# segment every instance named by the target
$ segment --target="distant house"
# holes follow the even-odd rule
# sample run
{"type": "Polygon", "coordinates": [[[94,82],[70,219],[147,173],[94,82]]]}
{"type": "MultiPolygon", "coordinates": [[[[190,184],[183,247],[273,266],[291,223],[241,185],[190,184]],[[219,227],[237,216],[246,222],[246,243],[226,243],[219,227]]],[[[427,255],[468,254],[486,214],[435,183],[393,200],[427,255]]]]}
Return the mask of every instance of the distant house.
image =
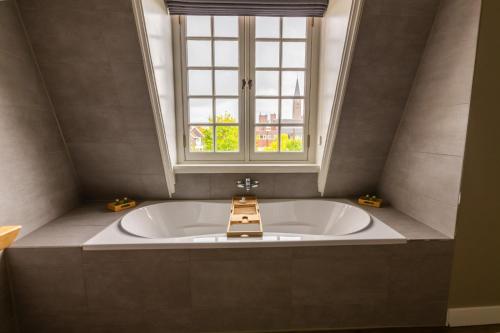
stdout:
{"type": "Polygon", "coordinates": [[[192,127],[190,131],[190,141],[191,151],[203,151],[204,146],[203,143],[203,134],[200,130],[199,127],[192,127]]]}

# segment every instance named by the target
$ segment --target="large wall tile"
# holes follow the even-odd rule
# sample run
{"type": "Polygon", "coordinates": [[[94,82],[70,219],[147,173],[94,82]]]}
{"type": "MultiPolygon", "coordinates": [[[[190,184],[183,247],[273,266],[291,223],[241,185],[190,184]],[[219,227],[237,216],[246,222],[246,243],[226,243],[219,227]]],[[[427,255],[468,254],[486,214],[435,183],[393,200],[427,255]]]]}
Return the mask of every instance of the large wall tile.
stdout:
{"type": "Polygon", "coordinates": [[[292,296],[294,305],[325,305],[342,307],[342,305],[353,304],[366,304],[379,305],[386,304],[388,296],[387,291],[388,285],[389,267],[386,258],[366,258],[367,260],[365,264],[353,266],[347,265],[344,260],[332,261],[325,262],[325,259],[295,259],[293,263],[293,275],[292,296]]]}
{"type": "Polygon", "coordinates": [[[438,0],[414,1],[403,1],[385,0],[367,2],[364,7],[349,75],[349,79],[342,108],[324,193],[328,196],[342,197],[355,195],[366,192],[374,192],[405,106],[411,87],[439,2],[438,0]]]}
{"type": "Polygon", "coordinates": [[[460,1],[442,0],[420,64],[410,94],[406,108],[384,169],[379,188],[382,195],[390,201],[394,207],[448,236],[454,236],[457,207],[459,199],[463,157],[469,112],[479,19],[480,1],[460,1]]]}
{"type": "Polygon", "coordinates": [[[168,199],[168,194],[146,79],[135,21],[130,1],[74,0],[71,5],[59,0],[49,0],[42,3],[29,0],[21,0],[19,7],[51,98],[77,172],[83,195],[86,199],[112,199],[117,196],[126,196],[144,199],[168,199]]]}
{"type": "Polygon", "coordinates": [[[280,260],[255,260],[249,259],[244,261],[230,260],[195,261],[191,263],[191,295],[193,307],[213,307],[226,306],[230,307],[251,306],[290,306],[290,266],[288,262],[280,260]]]}
{"type": "Polygon", "coordinates": [[[317,186],[317,174],[306,173],[302,174],[276,174],[274,178],[274,192],[273,197],[278,198],[312,198],[319,197],[319,194],[317,186]]]}
{"type": "Polygon", "coordinates": [[[74,105],[65,108],[65,112],[58,115],[65,139],[67,143],[98,143],[103,142],[115,144],[116,143],[129,143],[128,136],[124,134],[123,129],[127,123],[121,112],[119,107],[113,106],[87,106],[74,105]]]}
{"type": "Polygon", "coordinates": [[[41,63],[41,70],[48,87],[51,97],[55,105],[57,115],[65,111],[68,106],[113,106],[118,105],[118,97],[113,80],[113,75],[111,66],[106,63],[78,62],[73,63],[41,63]],[[99,66],[99,70],[96,70],[96,66],[99,66]]]}
{"type": "Polygon", "coordinates": [[[142,63],[112,63],[112,71],[115,85],[120,105],[126,107],[135,107],[142,108],[149,111],[150,109],[149,93],[148,93],[145,75],[144,68],[142,63]]]}
{"type": "Polygon", "coordinates": [[[96,12],[85,10],[78,10],[72,6],[68,7],[63,6],[55,8],[50,8],[50,1],[47,1],[49,7],[44,6],[39,10],[35,10],[23,11],[23,18],[27,28],[30,33],[30,39],[36,54],[37,59],[41,64],[50,63],[66,63],[89,62],[96,62],[107,61],[107,57],[104,40],[99,29],[100,21],[104,18],[96,12]],[[59,29],[62,25],[66,28],[63,30],[59,29]]]}
{"type": "Polygon", "coordinates": [[[38,317],[44,315],[57,315],[61,312],[85,313],[86,309],[85,287],[82,273],[81,248],[51,248],[45,249],[25,248],[11,248],[8,252],[9,263],[17,314],[22,318],[38,317]]]}
{"type": "MultiPolygon", "coordinates": [[[[137,46],[139,42],[134,17],[130,8],[126,9],[124,7],[124,10],[120,11],[115,10],[107,12],[103,17],[103,22],[102,37],[105,44],[105,48],[108,58],[121,63],[135,63],[142,64],[142,55],[140,50],[137,46]]],[[[104,9],[104,4],[100,7],[104,9]]],[[[116,5],[114,9],[118,9],[116,5]]],[[[120,0],[126,2],[132,2],[120,0]]]]}
{"type": "Polygon", "coordinates": [[[88,301],[89,311],[130,310],[179,309],[189,307],[191,303],[189,286],[190,280],[189,263],[181,252],[177,253],[168,251],[127,251],[123,254],[112,252],[99,252],[95,255],[91,253],[85,254],[84,267],[88,301]],[[113,257],[113,260],[106,260],[113,257]]]}
{"type": "Polygon", "coordinates": [[[431,110],[427,112],[415,112],[409,111],[406,116],[401,122],[398,136],[398,140],[394,142],[393,149],[397,152],[405,151],[422,152],[460,156],[464,154],[465,139],[467,127],[469,104],[462,104],[442,107],[436,106],[424,106],[412,103],[407,106],[410,109],[431,110]]]}
{"type": "Polygon", "coordinates": [[[49,104],[35,66],[32,61],[27,60],[4,53],[0,53],[0,71],[2,74],[0,81],[0,106],[10,105],[31,106],[41,107],[45,109],[49,112],[49,104]]]}
{"type": "Polygon", "coordinates": [[[372,193],[377,184],[379,178],[382,172],[383,160],[385,159],[380,157],[375,160],[369,157],[356,157],[352,158],[349,158],[334,160],[329,170],[329,178],[337,177],[338,173],[343,175],[337,179],[334,187],[329,190],[328,195],[335,197],[349,197],[358,195],[361,193],[372,193]]]}
{"type": "Polygon", "coordinates": [[[0,192],[0,209],[2,213],[0,225],[18,224],[22,226],[21,237],[61,215],[75,206],[78,201],[77,185],[73,169],[60,134],[54,114],[34,60],[14,3],[13,1],[2,1],[0,5],[0,172],[3,176],[0,180],[0,188],[6,190],[0,192]]]}
{"type": "Polygon", "coordinates": [[[0,12],[0,45],[2,45],[0,52],[18,57],[27,60],[32,61],[31,52],[19,19],[15,6],[5,4],[0,12]]]}

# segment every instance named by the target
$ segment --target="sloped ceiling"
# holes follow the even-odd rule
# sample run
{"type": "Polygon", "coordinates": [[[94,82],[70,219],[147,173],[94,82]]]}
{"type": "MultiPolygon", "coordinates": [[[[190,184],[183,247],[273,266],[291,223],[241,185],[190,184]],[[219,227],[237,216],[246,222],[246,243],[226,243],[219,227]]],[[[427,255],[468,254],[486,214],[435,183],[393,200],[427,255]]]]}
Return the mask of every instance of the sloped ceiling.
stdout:
{"type": "Polygon", "coordinates": [[[439,4],[439,0],[366,0],[363,11],[343,105],[341,112],[332,158],[325,189],[325,196],[338,197],[352,196],[362,193],[374,192],[380,177],[395,133],[403,112],[413,80],[439,4]]]}
{"type": "Polygon", "coordinates": [[[20,0],[19,5],[22,17],[58,118],[79,178],[84,197],[92,199],[107,199],[123,195],[139,198],[166,198],[168,195],[147,87],[137,32],[130,0],[85,0],[71,1],[49,0],[45,1],[29,0],[20,0]]]}

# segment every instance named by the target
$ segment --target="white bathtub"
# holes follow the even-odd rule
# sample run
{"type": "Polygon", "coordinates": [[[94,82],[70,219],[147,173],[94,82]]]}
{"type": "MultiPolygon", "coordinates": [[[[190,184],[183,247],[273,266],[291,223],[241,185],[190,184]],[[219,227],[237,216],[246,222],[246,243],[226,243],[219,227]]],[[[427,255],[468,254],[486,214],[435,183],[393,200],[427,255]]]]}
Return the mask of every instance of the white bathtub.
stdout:
{"type": "Polygon", "coordinates": [[[314,199],[310,200],[259,200],[264,232],[263,237],[241,238],[228,238],[225,234],[230,212],[230,201],[170,201],[148,205],[134,210],[126,214],[121,220],[114,223],[84,244],[84,249],[91,250],[124,248],[200,248],[223,247],[264,247],[289,246],[394,243],[404,243],[406,238],[379,220],[372,217],[362,209],[340,201],[314,199]]]}

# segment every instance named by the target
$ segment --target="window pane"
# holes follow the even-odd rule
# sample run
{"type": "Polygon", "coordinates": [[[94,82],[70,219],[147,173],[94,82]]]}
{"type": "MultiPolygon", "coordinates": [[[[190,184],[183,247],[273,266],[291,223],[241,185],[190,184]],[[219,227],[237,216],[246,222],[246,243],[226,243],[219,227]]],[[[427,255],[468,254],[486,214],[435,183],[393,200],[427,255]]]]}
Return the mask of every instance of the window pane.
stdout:
{"type": "Polygon", "coordinates": [[[218,123],[238,123],[238,117],[239,119],[238,112],[239,108],[238,103],[238,99],[234,98],[228,99],[230,98],[216,98],[216,118],[218,123]]]}
{"type": "Polygon", "coordinates": [[[238,71],[234,70],[216,70],[215,73],[215,89],[216,95],[224,95],[237,96],[239,88],[238,79],[238,71]]]}
{"type": "Polygon", "coordinates": [[[278,126],[255,126],[255,151],[260,152],[278,152],[278,126]]]}
{"type": "Polygon", "coordinates": [[[238,16],[214,16],[214,37],[238,37],[238,16]]]}
{"type": "Polygon", "coordinates": [[[281,127],[281,151],[286,152],[303,152],[303,127],[281,127]]]}
{"type": "Polygon", "coordinates": [[[279,42],[256,42],[255,57],[256,67],[279,67],[279,42]]]}
{"type": "Polygon", "coordinates": [[[282,71],[282,96],[304,96],[304,71],[282,71]]]}
{"type": "Polygon", "coordinates": [[[283,38],[306,38],[306,17],[283,17],[283,38]]]}
{"type": "Polygon", "coordinates": [[[187,40],[187,62],[188,66],[192,66],[209,67],[211,66],[211,42],[209,41],[187,40]]]}
{"type": "Polygon", "coordinates": [[[212,95],[212,75],[211,70],[188,70],[188,83],[189,81],[188,87],[189,95],[212,95]]]}
{"type": "Polygon", "coordinates": [[[212,99],[198,98],[189,98],[189,123],[212,123],[213,121],[212,103],[212,99]]]}
{"type": "Polygon", "coordinates": [[[278,99],[256,99],[255,104],[255,123],[278,123],[278,99]]]}
{"type": "Polygon", "coordinates": [[[211,35],[210,20],[210,16],[186,16],[186,35],[189,37],[210,37],[211,35]]]}
{"type": "Polygon", "coordinates": [[[255,33],[256,38],[280,38],[280,19],[277,17],[256,17],[255,21],[256,29],[256,35],[255,33]]]}
{"type": "Polygon", "coordinates": [[[282,99],[281,116],[281,123],[303,123],[304,113],[304,99],[282,99]]]}
{"type": "Polygon", "coordinates": [[[216,152],[239,152],[239,126],[216,126],[216,152]]]}
{"type": "Polygon", "coordinates": [[[214,41],[215,55],[215,66],[238,67],[238,41],[214,41]]]}
{"type": "Polygon", "coordinates": [[[191,126],[189,133],[189,146],[191,152],[213,152],[213,126],[191,126]]]}
{"type": "Polygon", "coordinates": [[[255,85],[256,89],[256,96],[279,96],[279,71],[256,71],[255,85]]]}
{"type": "Polygon", "coordinates": [[[283,54],[282,67],[295,68],[305,68],[306,44],[305,42],[283,42],[283,54]]]}

